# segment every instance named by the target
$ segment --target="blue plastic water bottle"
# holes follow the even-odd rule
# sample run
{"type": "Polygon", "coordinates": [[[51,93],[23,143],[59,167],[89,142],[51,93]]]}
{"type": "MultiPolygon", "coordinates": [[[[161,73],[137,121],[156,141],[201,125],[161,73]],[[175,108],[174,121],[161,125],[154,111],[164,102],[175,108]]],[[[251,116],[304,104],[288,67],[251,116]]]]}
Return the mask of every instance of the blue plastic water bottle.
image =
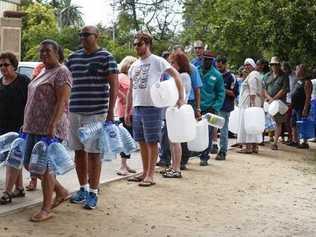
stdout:
{"type": "Polygon", "coordinates": [[[11,144],[15,139],[19,137],[19,134],[15,132],[10,132],[6,133],[0,136],[0,152],[2,152],[9,151],[11,146],[11,144]]]}
{"type": "Polygon", "coordinates": [[[84,142],[100,134],[100,132],[103,128],[104,122],[92,122],[94,123],[90,123],[83,126],[78,129],[79,134],[79,138],[81,142],[84,142]]]}
{"type": "Polygon", "coordinates": [[[136,151],[137,147],[135,140],[132,137],[127,129],[126,129],[122,124],[118,126],[118,127],[120,134],[123,145],[123,152],[126,154],[130,154],[132,152],[136,151]]]}
{"type": "Polygon", "coordinates": [[[40,141],[35,144],[33,148],[30,161],[30,165],[29,169],[31,173],[38,175],[43,175],[46,171],[48,166],[47,149],[49,141],[50,140],[46,137],[43,137],[40,141]]]}
{"type": "Polygon", "coordinates": [[[0,136],[0,163],[6,161],[12,142],[20,135],[18,133],[14,132],[9,132],[0,136]]]}
{"type": "Polygon", "coordinates": [[[71,170],[75,167],[74,162],[71,157],[69,153],[64,146],[55,139],[53,139],[48,146],[47,151],[47,156],[50,162],[52,163],[55,174],[59,175],[63,175],[71,170]]]}
{"type": "Polygon", "coordinates": [[[25,140],[27,136],[27,134],[23,133],[21,133],[18,138],[17,138],[12,142],[11,147],[6,163],[7,166],[20,170],[22,168],[24,159],[25,140]]]}

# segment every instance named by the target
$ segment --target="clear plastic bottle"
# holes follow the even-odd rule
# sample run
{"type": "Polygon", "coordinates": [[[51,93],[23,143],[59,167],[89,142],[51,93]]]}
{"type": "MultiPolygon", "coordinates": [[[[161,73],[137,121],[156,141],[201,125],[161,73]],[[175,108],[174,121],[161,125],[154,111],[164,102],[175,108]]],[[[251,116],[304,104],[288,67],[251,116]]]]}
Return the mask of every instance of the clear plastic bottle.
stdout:
{"type": "Polygon", "coordinates": [[[74,162],[70,155],[70,154],[64,146],[56,140],[52,140],[47,149],[47,156],[49,160],[52,164],[56,175],[62,175],[70,171],[75,167],[74,162]]]}
{"type": "Polygon", "coordinates": [[[130,154],[132,152],[136,151],[137,148],[135,140],[132,137],[126,128],[123,127],[122,124],[118,126],[118,127],[120,134],[123,145],[123,152],[126,154],[130,154]]]}
{"type": "Polygon", "coordinates": [[[19,134],[15,132],[9,132],[0,136],[0,163],[6,161],[11,145],[14,140],[18,137],[19,137],[19,134]]]}
{"type": "Polygon", "coordinates": [[[209,125],[217,128],[223,128],[224,124],[225,124],[225,120],[224,118],[217,115],[210,113],[208,113],[203,116],[203,117],[207,119],[209,125]]]}
{"type": "Polygon", "coordinates": [[[98,135],[102,129],[104,125],[104,122],[95,122],[84,125],[84,126],[79,128],[79,138],[81,142],[84,142],[98,135]]]}
{"type": "Polygon", "coordinates": [[[117,125],[116,125],[111,122],[106,122],[105,125],[104,130],[105,128],[105,136],[101,139],[107,139],[109,151],[109,153],[119,153],[123,151],[123,145],[119,130],[117,125]]]}
{"type": "Polygon", "coordinates": [[[6,161],[6,165],[13,168],[20,170],[22,168],[24,159],[25,140],[27,135],[25,133],[21,133],[19,137],[14,140],[11,145],[11,148],[6,161]]]}
{"type": "Polygon", "coordinates": [[[47,151],[48,143],[49,139],[45,137],[38,142],[34,145],[32,152],[30,161],[30,165],[29,169],[31,173],[33,173],[37,175],[42,175],[46,172],[48,165],[47,151]]]}

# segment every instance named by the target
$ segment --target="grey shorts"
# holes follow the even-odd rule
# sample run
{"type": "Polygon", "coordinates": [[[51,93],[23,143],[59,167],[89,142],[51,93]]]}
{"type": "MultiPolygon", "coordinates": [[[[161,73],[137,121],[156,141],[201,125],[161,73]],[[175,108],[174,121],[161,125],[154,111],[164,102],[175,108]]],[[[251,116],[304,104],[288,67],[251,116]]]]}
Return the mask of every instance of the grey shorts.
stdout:
{"type": "Polygon", "coordinates": [[[105,114],[91,115],[83,115],[74,113],[70,113],[69,119],[70,123],[68,142],[69,148],[76,151],[78,150],[82,150],[88,153],[101,153],[99,149],[99,139],[98,137],[90,139],[84,144],[80,142],[78,129],[83,126],[92,122],[105,121],[106,116],[105,114]]]}

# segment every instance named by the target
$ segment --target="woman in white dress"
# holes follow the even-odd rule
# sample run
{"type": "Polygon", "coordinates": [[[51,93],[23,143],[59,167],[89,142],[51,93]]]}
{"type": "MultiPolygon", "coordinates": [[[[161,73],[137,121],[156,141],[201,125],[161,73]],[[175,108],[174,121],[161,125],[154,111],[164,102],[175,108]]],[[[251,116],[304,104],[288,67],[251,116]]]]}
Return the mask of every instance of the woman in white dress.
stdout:
{"type": "Polygon", "coordinates": [[[241,84],[240,88],[239,107],[239,127],[237,135],[237,143],[241,144],[246,147],[244,147],[238,152],[248,154],[254,153],[258,153],[258,144],[262,142],[262,134],[248,134],[245,129],[245,110],[250,107],[262,107],[263,103],[263,96],[262,92],[263,88],[262,84],[262,80],[260,80],[260,73],[255,70],[256,65],[253,59],[247,58],[244,63],[245,70],[248,74],[245,80],[241,84]]]}

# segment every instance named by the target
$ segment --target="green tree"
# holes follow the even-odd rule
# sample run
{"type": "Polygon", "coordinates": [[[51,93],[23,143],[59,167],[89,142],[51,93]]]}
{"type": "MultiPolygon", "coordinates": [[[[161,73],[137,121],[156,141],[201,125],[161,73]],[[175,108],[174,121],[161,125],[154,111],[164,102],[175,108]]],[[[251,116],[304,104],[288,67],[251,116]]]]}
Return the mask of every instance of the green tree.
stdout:
{"type": "Polygon", "coordinates": [[[55,8],[58,21],[58,26],[61,28],[73,26],[77,27],[81,27],[85,24],[82,18],[82,14],[80,10],[81,7],[73,4],[71,0],[60,0],[58,1],[54,0],[56,1],[51,1],[51,5],[55,8]]]}

